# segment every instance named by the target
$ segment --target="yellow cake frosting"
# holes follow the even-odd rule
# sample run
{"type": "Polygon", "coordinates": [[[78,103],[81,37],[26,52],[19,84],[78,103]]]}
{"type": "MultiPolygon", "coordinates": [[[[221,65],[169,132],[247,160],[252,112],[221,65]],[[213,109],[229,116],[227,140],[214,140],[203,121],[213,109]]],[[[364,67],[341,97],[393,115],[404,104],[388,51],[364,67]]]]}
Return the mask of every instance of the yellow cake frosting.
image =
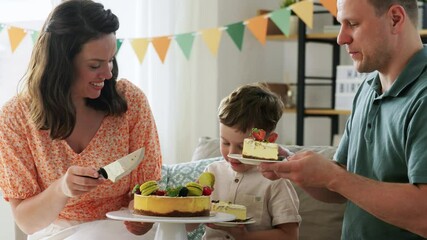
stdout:
{"type": "Polygon", "coordinates": [[[257,141],[253,139],[247,138],[245,138],[244,141],[242,153],[242,156],[246,158],[260,159],[271,160],[278,160],[278,144],[274,143],[265,142],[257,141]]]}
{"type": "Polygon", "coordinates": [[[221,212],[231,214],[235,216],[237,221],[238,220],[243,221],[247,219],[247,211],[246,207],[242,205],[234,204],[222,201],[212,201],[211,210],[214,212],[221,212]]]}
{"type": "Polygon", "coordinates": [[[144,196],[136,194],[134,196],[134,213],[143,215],[152,216],[182,217],[210,216],[210,196],[192,196],[180,197],[158,196],[154,195],[144,196]]]}

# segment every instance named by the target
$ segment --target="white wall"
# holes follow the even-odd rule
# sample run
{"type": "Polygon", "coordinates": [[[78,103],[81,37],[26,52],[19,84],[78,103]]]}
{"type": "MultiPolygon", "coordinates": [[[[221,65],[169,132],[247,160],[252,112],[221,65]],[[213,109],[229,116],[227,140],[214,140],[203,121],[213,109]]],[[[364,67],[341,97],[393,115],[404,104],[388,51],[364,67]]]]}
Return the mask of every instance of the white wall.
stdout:
{"type": "MultiPolygon", "coordinates": [[[[297,41],[268,41],[264,47],[246,30],[244,38],[243,50],[240,52],[228,36],[223,37],[218,60],[218,69],[219,101],[237,87],[243,84],[253,82],[296,83],[297,73],[297,41]]],[[[277,0],[267,0],[263,1],[251,0],[236,0],[232,1],[226,0],[219,0],[219,25],[224,25],[240,21],[255,16],[260,8],[273,10],[278,8],[281,1],[277,0]]],[[[330,76],[332,67],[332,45],[324,44],[308,43],[306,50],[306,71],[308,75],[330,76]]],[[[330,120],[326,118],[317,118],[309,117],[305,121],[304,145],[331,145],[330,120]]],[[[285,113],[278,126],[279,136],[279,142],[287,144],[295,144],[296,138],[296,113],[285,113]]],[[[308,87],[306,91],[306,107],[330,107],[330,89],[323,87],[308,87]]],[[[309,32],[321,32],[324,24],[332,24],[332,17],[328,14],[315,14],[313,29],[308,29],[309,32]]],[[[351,64],[346,54],[341,54],[342,62],[351,64]]],[[[341,133],[347,116],[343,116],[340,121],[341,133]]]]}
{"type": "Polygon", "coordinates": [[[6,202],[0,194],[0,239],[5,240],[11,240],[15,238],[14,225],[13,217],[9,203],[6,202]]]}

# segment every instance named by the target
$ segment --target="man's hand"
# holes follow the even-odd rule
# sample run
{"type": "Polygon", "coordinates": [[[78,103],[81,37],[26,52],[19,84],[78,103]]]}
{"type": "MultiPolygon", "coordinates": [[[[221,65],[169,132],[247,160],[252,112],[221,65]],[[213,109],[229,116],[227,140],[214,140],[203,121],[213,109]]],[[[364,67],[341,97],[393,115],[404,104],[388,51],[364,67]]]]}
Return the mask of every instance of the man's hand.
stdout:
{"type": "Polygon", "coordinates": [[[299,152],[287,158],[287,161],[284,161],[276,163],[261,163],[258,168],[260,170],[264,177],[273,180],[280,178],[288,179],[296,183],[297,185],[305,187],[327,187],[328,183],[334,178],[333,166],[336,166],[333,161],[327,159],[321,155],[310,151],[305,152],[299,152]]]}

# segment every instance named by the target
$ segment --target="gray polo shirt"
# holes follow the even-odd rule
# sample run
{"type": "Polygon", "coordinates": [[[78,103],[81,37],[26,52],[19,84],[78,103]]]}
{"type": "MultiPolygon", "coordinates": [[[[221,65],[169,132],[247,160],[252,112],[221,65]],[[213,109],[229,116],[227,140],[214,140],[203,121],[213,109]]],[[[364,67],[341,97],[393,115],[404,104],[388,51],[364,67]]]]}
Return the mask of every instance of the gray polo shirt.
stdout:
{"type": "MultiPolygon", "coordinates": [[[[378,73],[370,74],[364,81],[354,99],[352,114],[347,122],[345,131],[335,156],[336,161],[347,166],[348,171],[376,180],[384,182],[409,183],[427,183],[427,48],[423,49],[414,55],[406,67],[389,90],[382,94],[378,73]]],[[[342,239],[424,239],[405,230],[393,226],[378,219],[349,201],[345,213],[342,239]]]]}

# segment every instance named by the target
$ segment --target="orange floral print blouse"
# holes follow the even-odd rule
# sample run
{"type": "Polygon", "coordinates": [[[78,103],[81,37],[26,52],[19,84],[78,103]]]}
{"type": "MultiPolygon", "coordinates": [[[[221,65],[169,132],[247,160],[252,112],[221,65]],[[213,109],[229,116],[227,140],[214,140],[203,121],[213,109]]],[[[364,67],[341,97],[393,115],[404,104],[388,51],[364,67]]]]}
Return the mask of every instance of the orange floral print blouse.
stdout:
{"type": "Polygon", "coordinates": [[[148,102],[144,93],[128,80],[121,79],[116,85],[119,92],[126,98],[128,105],[128,111],[121,116],[107,116],[88,146],[80,153],[73,152],[65,140],[51,140],[48,131],[36,129],[30,118],[29,111],[30,98],[24,96],[12,98],[9,102],[5,104],[0,113],[0,185],[5,199],[25,199],[38,194],[43,191],[53,182],[65,174],[68,168],[73,165],[99,167],[103,166],[142,147],[146,147],[144,161],[130,174],[114,184],[110,181],[106,181],[96,189],[79,197],[71,198],[60,214],[58,218],[70,220],[87,221],[105,218],[107,212],[117,210],[128,205],[130,200],[129,193],[135,184],[151,180],[159,180],[161,176],[161,167],[162,161],[159,141],[155,122],[148,102]]]}

